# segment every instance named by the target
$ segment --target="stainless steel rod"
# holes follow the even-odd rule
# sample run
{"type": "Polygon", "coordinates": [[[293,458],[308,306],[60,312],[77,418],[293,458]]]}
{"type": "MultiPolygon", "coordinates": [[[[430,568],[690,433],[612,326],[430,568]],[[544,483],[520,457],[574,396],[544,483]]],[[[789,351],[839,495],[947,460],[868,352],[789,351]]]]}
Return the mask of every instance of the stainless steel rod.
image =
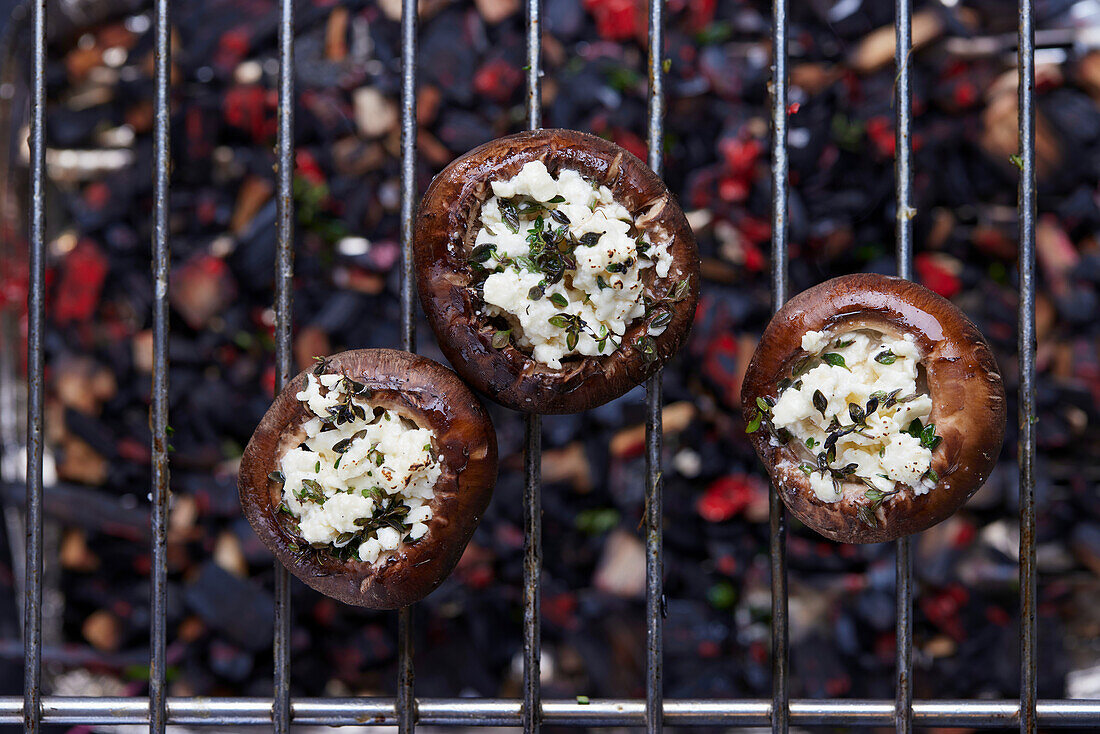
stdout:
{"type": "MultiPolygon", "coordinates": [[[[895,149],[896,217],[896,250],[897,272],[901,278],[912,279],[913,247],[913,220],[916,213],[912,202],[911,135],[912,112],[911,105],[911,73],[909,61],[911,49],[912,0],[896,0],[895,41],[896,82],[895,87],[896,132],[895,149]]],[[[905,537],[896,541],[896,714],[895,729],[898,734],[910,734],[912,730],[912,538],[905,537]]]]}
{"type": "MultiPolygon", "coordinates": [[[[663,426],[662,415],[662,373],[658,372],[647,379],[646,386],[646,610],[647,617],[646,638],[646,732],[654,734],[662,731],[664,594],[663,589],[663,508],[662,463],[663,426]]],[[[664,0],[649,0],[648,57],[648,72],[649,76],[647,145],[649,166],[659,176],[663,175],[664,118],[666,105],[664,89],[664,0]]]]}
{"type": "MultiPolygon", "coordinates": [[[[402,346],[407,351],[416,352],[416,336],[414,312],[414,283],[412,249],[417,187],[416,176],[416,105],[418,0],[402,0],[401,19],[402,46],[401,51],[402,76],[401,89],[401,238],[402,252],[401,319],[402,346]]],[[[416,706],[414,695],[413,638],[413,608],[408,606],[398,611],[398,672],[397,709],[400,734],[412,734],[415,728],[416,706]]]]}
{"type": "Polygon", "coordinates": [[[30,187],[30,245],[28,311],[28,332],[27,481],[25,524],[26,542],[24,594],[24,676],[23,721],[25,732],[36,734],[40,731],[42,620],[42,563],[43,423],[43,355],[45,248],[45,126],[46,0],[35,0],[32,9],[32,69],[30,151],[31,178],[30,187]]]}
{"type": "Polygon", "coordinates": [[[1019,158],[1021,165],[1018,190],[1019,254],[1018,350],[1019,370],[1019,443],[1018,450],[1019,472],[1020,526],[1021,647],[1020,730],[1023,734],[1034,734],[1037,730],[1036,701],[1037,697],[1036,634],[1036,567],[1034,487],[1034,458],[1036,447],[1035,422],[1035,249],[1036,184],[1035,169],[1035,118],[1034,95],[1035,76],[1033,0],[1019,0],[1018,85],[1019,158]]]}
{"type": "MultiPolygon", "coordinates": [[[[773,311],[777,311],[788,298],[788,249],[787,210],[789,179],[787,139],[788,76],[787,67],[788,0],[773,0],[772,35],[773,58],[771,91],[772,115],[772,181],[771,291],[773,311]]],[[[786,734],[789,728],[789,714],[787,705],[789,697],[789,649],[786,526],[785,509],[773,485],[769,499],[772,620],[771,619],[772,695],[770,723],[774,734],[786,734]]]]}
{"type": "MultiPolygon", "coordinates": [[[[541,694],[540,678],[541,674],[541,582],[542,560],[541,525],[541,415],[525,415],[524,562],[523,667],[523,696],[524,700],[522,724],[526,734],[537,732],[540,726],[541,694]]],[[[530,131],[542,127],[541,80],[541,0],[526,0],[527,35],[526,40],[527,63],[526,76],[528,101],[527,110],[527,126],[530,131]]]]}
{"type": "MultiPolygon", "coordinates": [[[[278,34],[278,51],[279,57],[276,185],[277,189],[277,229],[275,286],[276,392],[280,392],[292,375],[292,287],[294,231],[293,176],[295,167],[294,144],[294,0],[280,0],[280,14],[278,34]]],[[[274,646],[274,683],[273,722],[275,734],[287,734],[291,717],[289,698],[290,676],[290,633],[291,621],[289,572],[279,563],[275,562],[274,646]]]]}
{"type": "MultiPolygon", "coordinates": [[[[168,698],[169,724],[193,726],[272,726],[273,700],[264,698],[194,698],[168,698]]],[[[46,724],[144,724],[150,719],[147,697],[46,697],[41,702],[46,724]]],[[[766,726],[772,718],[770,700],[665,699],[663,709],[666,726],[766,726]]],[[[1011,727],[1019,720],[1020,702],[1015,700],[944,700],[913,702],[914,723],[919,726],[997,728],[1011,727]]],[[[524,719],[522,699],[428,699],[418,700],[419,720],[424,725],[518,727],[524,719]]],[[[895,704],[892,700],[829,699],[790,700],[790,720],[797,725],[888,727],[895,721],[895,704]]],[[[294,723],[313,725],[354,725],[367,721],[380,726],[397,726],[396,701],[391,698],[304,698],[291,701],[294,723]]],[[[572,700],[549,700],[542,703],[542,720],[549,725],[599,727],[644,725],[646,702],[640,699],[594,700],[585,705],[572,700]]],[[[1100,728],[1100,700],[1038,700],[1035,723],[1045,727],[1100,728]]],[[[23,702],[20,696],[0,697],[0,724],[16,724],[22,721],[23,702]]]]}
{"type": "Polygon", "coordinates": [[[150,734],[164,734],[167,722],[166,698],[167,578],[166,538],[169,495],[168,426],[168,353],[169,313],[168,295],[170,262],[169,228],[170,126],[170,77],[171,57],[168,0],[156,0],[154,16],[154,76],[155,80],[154,155],[154,191],[153,254],[154,288],[153,318],[154,354],[151,392],[152,463],[151,552],[150,722],[150,734]]]}
{"type": "Polygon", "coordinates": [[[541,542],[541,416],[529,414],[526,418],[525,433],[525,474],[524,507],[525,521],[524,550],[523,683],[523,725],[525,732],[537,732],[540,724],[539,716],[541,697],[540,677],[541,669],[541,638],[540,629],[542,553],[541,542]]]}

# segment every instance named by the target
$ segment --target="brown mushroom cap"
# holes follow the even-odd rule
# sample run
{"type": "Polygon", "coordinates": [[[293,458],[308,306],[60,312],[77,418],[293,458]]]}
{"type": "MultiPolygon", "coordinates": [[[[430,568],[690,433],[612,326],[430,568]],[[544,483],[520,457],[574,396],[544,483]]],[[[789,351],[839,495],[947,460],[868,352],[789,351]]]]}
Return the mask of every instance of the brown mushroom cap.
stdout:
{"type": "Polygon", "coordinates": [[[974,324],[952,303],[924,287],[902,279],[874,274],[857,274],[833,279],[800,293],[785,304],[766,328],[748,368],[742,390],[742,405],[747,419],[755,414],[756,397],[777,397],[779,380],[790,376],[793,364],[807,354],[801,349],[801,338],[806,332],[828,330],[836,334],[860,328],[874,329],[894,338],[910,333],[920,349],[932,410],[927,422],[934,423],[942,442],[933,450],[932,469],[940,476],[937,486],[922,496],[906,490],[882,504],[874,528],[858,518],[859,505],[847,491],[839,502],[825,503],[816,497],[805,474],[799,468],[800,459],[790,445],[773,445],[769,433],[761,429],[749,437],[788,509],[804,523],[828,538],[844,542],[865,543],[886,541],[924,530],[951,515],[972,496],[988,477],[999,455],[1005,428],[1005,397],[1000,373],[988,345],[974,324]]]}
{"type": "Polygon", "coordinates": [[[415,233],[414,252],[418,286],[424,309],[446,357],[467,382],[497,402],[519,411],[547,413],[570,413],[595,407],[623,394],[660,368],[684,343],[693,320],[699,287],[698,256],[694,237],[682,211],[659,177],[637,158],[619,146],[592,135],[568,130],[538,130],[496,139],[458,158],[434,179],[420,204],[415,233]],[[630,324],[620,348],[608,356],[567,358],[561,370],[551,368],[512,345],[499,349],[492,347],[493,328],[477,312],[482,304],[475,303],[467,259],[478,231],[481,206],[492,194],[491,181],[512,179],[526,163],[540,159],[553,176],[563,169],[575,170],[588,179],[609,187],[615,198],[632,213],[639,228],[669,240],[672,263],[666,278],[657,278],[653,268],[643,270],[643,278],[657,299],[664,298],[685,278],[690,286],[683,299],[670,305],[672,320],[663,333],[654,337],[656,357],[648,362],[633,341],[646,333],[655,312],[630,324]]]}
{"type": "Polygon", "coordinates": [[[388,349],[360,349],[341,353],[329,358],[327,372],[347,375],[371,389],[370,403],[394,412],[433,432],[442,470],[435,486],[427,532],[416,544],[403,546],[372,564],[353,559],[345,562],[332,557],[327,551],[310,549],[285,522],[285,516],[277,510],[282,500],[282,486],[267,476],[278,469],[281,457],[305,438],[303,423],[315,416],[294,396],[307,385],[307,371],[299,374],[285,386],[259,424],[243,454],[238,481],[240,500],[245,514],[257,535],[291,573],[319,592],[349,604],[379,609],[404,607],[426,596],[446,578],[461,556],[490,499],[497,472],[497,441],[488,415],[476,397],[451,370],[425,357],[388,349]],[[302,546],[299,551],[292,550],[292,543],[302,546]]]}

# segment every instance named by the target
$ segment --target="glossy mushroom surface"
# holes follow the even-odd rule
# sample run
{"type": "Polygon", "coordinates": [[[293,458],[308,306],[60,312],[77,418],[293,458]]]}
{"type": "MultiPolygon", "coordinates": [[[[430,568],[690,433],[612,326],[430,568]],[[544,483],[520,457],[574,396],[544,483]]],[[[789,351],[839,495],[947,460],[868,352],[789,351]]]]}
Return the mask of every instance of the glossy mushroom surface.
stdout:
{"type": "Polygon", "coordinates": [[[260,422],[243,454],[238,481],[240,500],[245,514],[258,536],[289,571],[313,588],[345,603],[377,609],[404,607],[426,596],[446,578],[460,557],[489,502],[497,472],[497,441],[488,415],[477,398],[451,370],[431,360],[405,352],[381,349],[347,351],[330,357],[316,370],[303,371],[287,384],[260,422]],[[294,518],[280,507],[284,498],[278,475],[282,458],[306,439],[305,424],[316,416],[295,396],[308,385],[308,376],[322,371],[326,374],[345,375],[363,386],[362,396],[372,407],[383,409],[433,433],[432,448],[441,468],[429,504],[432,510],[426,533],[414,543],[401,542],[397,549],[385,553],[374,563],[335,557],[330,546],[315,548],[304,542],[296,530],[294,518]]]}
{"type": "Polygon", "coordinates": [[[434,179],[421,203],[416,224],[414,250],[417,281],[424,310],[445,355],[466,381],[493,400],[518,411],[565,414],[595,407],[621,395],[653,373],[683,345],[693,320],[699,286],[698,257],[694,238],[684,214],[661,180],[641,161],[617,145],[592,135],[566,130],[541,130],[517,134],[490,142],[458,158],[434,179]],[[572,170],[597,187],[605,185],[633,219],[633,226],[652,240],[666,242],[671,262],[666,276],[658,276],[655,267],[640,271],[646,295],[652,299],[643,315],[628,323],[619,347],[609,354],[568,356],[557,369],[533,358],[531,351],[498,336],[509,324],[485,312],[477,264],[470,262],[481,225],[482,208],[494,195],[492,183],[514,179],[528,163],[540,161],[553,177],[572,170]]]}
{"type": "MultiPolygon", "coordinates": [[[[751,441],[789,510],[804,523],[828,538],[844,542],[865,543],[886,541],[924,530],[954,513],[986,481],[1000,453],[1005,427],[1005,398],[1001,377],[990,348],[974,324],[949,301],[913,282],[874,274],[859,274],[834,279],[807,290],[788,301],[768,325],[746,372],[741,399],[751,441]],[[822,353],[812,354],[803,349],[803,337],[812,332],[825,332],[825,356],[835,361],[835,346],[846,333],[872,333],[887,339],[905,339],[915,345],[918,358],[918,391],[931,398],[931,411],[924,423],[916,425],[922,447],[931,449],[930,469],[916,487],[899,483],[886,493],[851,476],[836,481],[843,498],[824,502],[811,485],[810,474],[827,475],[821,465],[824,445],[808,448],[803,442],[769,424],[770,413],[784,390],[796,385],[809,364],[821,365],[822,353]]],[[[863,419],[881,406],[909,395],[876,396],[875,402],[854,407],[852,419],[841,417],[842,423],[863,419]]],[[[829,478],[837,480],[836,466],[828,466],[829,478]]]]}

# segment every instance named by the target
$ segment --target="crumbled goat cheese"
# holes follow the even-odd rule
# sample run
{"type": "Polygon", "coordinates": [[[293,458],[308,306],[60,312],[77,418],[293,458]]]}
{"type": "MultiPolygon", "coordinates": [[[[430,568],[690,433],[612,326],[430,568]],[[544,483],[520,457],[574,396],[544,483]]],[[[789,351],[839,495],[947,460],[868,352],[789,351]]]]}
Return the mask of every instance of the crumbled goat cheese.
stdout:
{"type": "Polygon", "coordinates": [[[802,337],[802,349],[824,360],[796,378],[795,383],[781,392],[770,414],[773,428],[787,430],[807,460],[802,465],[815,495],[824,502],[836,502],[843,498],[842,482],[818,468],[818,455],[823,452],[830,433],[844,433],[836,441],[836,456],[828,465],[835,470],[856,465],[849,480],[864,480],[883,494],[894,492],[896,482],[908,487],[917,495],[926,493],[936,484],[928,478],[932,455],[928,442],[908,432],[918,419],[922,428],[932,410],[931,397],[917,391],[919,351],[911,337],[896,339],[863,329],[839,335],[810,331],[802,337]],[[873,396],[879,399],[877,407],[866,415],[864,427],[845,433],[846,428],[856,426],[849,408],[853,404],[865,412],[873,396]],[[824,401],[824,413],[815,404],[814,395],[819,392],[824,401]]]}
{"type": "Polygon", "coordinates": [[[300,446],[290,450],[281,458],[280,469],[284,476],[283,506],[298,522],[298,532],[305,541],[316,546],[333,545],[337,550],[355,542],[358,559],[372,564],[386,552],[396,550],[403,541],[418,540],[427,532],[435,486],[442,469],[432,449],[433,431],[412,426],[395,413],[371,406],[365,399],[349,395],[342,375],[308,375],[307,386],[295,395],[316,417],[303,424],[308,439],[300,446]],[[359,408],[350,420],[332,419],[333,412],[348,401],[359,408]]]}
{"type": "Polygon", "coordinates": [[[609,355],[617,349],[630,323],[645,314],[641,271],[653,267],[657,277],[667,277],[671,263],[668,241],[654,242],[648,233],[636,231],[631,213],[614,199],[611,189],[591,183],[574,170],[563,169],[555,179],[541,161],[531,161],[509,180],[492,182],[493,195],[481,208],[481,222],[473,252],[488,254],[483,261],[473,256],[474,265],[489,271],[482,288],[486,314],[504,317],[511,325],[511,337],[518,346],[531,352],[533,359],[560,370],[562,357],[609,355]]]}

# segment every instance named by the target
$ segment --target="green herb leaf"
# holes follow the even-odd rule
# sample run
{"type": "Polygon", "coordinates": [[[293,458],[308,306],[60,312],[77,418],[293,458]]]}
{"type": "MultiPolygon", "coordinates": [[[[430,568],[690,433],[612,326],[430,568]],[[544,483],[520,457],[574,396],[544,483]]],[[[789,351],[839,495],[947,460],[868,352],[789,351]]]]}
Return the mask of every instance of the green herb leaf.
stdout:
{"type": "Polygon", "coordinates": [[[757,406],[762,412],[766,413],[770,411],[771,407],[765,400],[763,397],[758,396],[755,401],[757,406]]]}
{"type": "Polygon", "coordinates": [[[803,463],[799,465],[801,470],[806,476],[812,475],[813,471],[813,466],[807,463],[803,463]]]}
{"type": "Polygon", "coordinates": [[[506,201],[501,201],[500,206],[502,218],[512,233],[518,233],[520,225],[518,213],[514,205],[506,201]]]}
{"type": "Polygon", "coordinates": [[[920,437],[921,445],[926,448],[933,449],[939,444],[942,439],[934,433],[936,429],[934,424],[928,424],[921,432],[920,437]]]}
{"type": "Polygon", "coordinates": [[[912,436],[912,437],[920,439],[922,435],[923,425],[919,418],[915,418],[907,428],[905,432],[912,436]]]}
{"type": "Polygon", "coordinates": [[[872,509],[867,506],[860,506],[857,512],[859,519],[868,526],[877,527],[878,523],[877,519],[872,509]]]}
{"type": "Polygon", "coordinates": [[[580,705],[589,705],[590,701],[589,697],[584,695],[578,695],[576,698],[577,703],[580,705]]]}
{"type": "Polygon", "coordinates": [[[935,484],[938,484],[939,480],[939,477],[937,472],[930,468],[925,474],[925,477],[930,480],[935,484]]]}
{"type": "Polygon", "coordinates": [[[285,484],[286,478],[282,471],[273,471],[268,475],[268,479],[275,482],[279,484],[285,484]]]}
{"type": "Polygon", "coordinates": [[[481,264],[486,262],[492,257],[495,247],[493,244],[482,244],[473,249],[467,261],[474,264],[481,264]]]}
{"type": "Polygon", "coordinates": [[[817,442],[815,438],[811,436],[806,439],[805,444],[809,449],[813,449],[817,444],[817,442]]]}
{"type": "Polygon", "coordinates": [[[579,339],[579,335],[577,331],[569,331],[567,335],[567,348],[571,350],[575,349],[578,343],[579,339]]]}
{"type": "Polygon", "coordinates": [[[825,353],[821,355],[821,359],[828,364],[835,367],[840,367],[850,371],[846,364],[843,356],[836,353],[825,353]]]}
{"type": "Polygon", "coordinates": [[[858,405],[854,403],[849,403],[849,414],[854,424],[863,424],[866,419],[866,415],[863,409],[858,405]]]}
{"type": "Polygon", "coordinates": [[[1009,155],[1009,161],[1020,170],[1022,171],[1024,167],[1023,161],[1020,155],[1016,154],[1009,155]]]}
{"type": "Polygon", "coordinates": [[[642,354],[645,362],[653,362],[656,358],[656,344],[652,337],[646,336],[641,336],[635,339],[634,344],[642,354]]]}
{"type": "Polygon", "coordinates": [[[553,204],[557,204],[564,203],[566,200],[564,196],[560,195],[556,195],[545,203],[553,204]]]}
{"type": "Polygon", "coordinates": [[[821,414],[824,419],[827,406],[827,400],[821,390],[815,390],[815,391],[812,397],[812,401],[814,406],[821,414]]]}
{"type": "Polygon", "coordinates": [[[678,302],[684,299],[687,295],[690,289],[690,277],[680,281],[675,285],[667,299],[670,302],[678,302]]]}
{"type": "Polygon", "coordinates": [[[763,414],[758,411],[746,428],[746,434],[750,434],[756,432],[760,427],[762,422],[763,414]]]}
{"type": "Polygon", "coordinates": [[[549,318],[548,321],[550,324],[559,328],[566,328],[568,325],[570,320],[568,315],[559,313],[549,318]]]}
{"type": "Polygon", "coordinates": [[[601,291],[602,290],[606,289],[611,286],[609,286],[604,279],[602,275],[597,275],[597,285],[601,291]]]}
{"type": "Polygon", "coordinates": [[[541,299],[545,293],[545,286],[537,285],[530,288],[527,296],[529,300],[536,301],[541,299]]]}
{"type": "Polygon", "coordinates": [[[567,298],[563,295],[559,293],[555,293],[550,295],[549,299],[553,305],[559,308],[565,308],[569,302],[567,298]]]}
{"type": "Polygon", "coordinates": [[[493,348],[502,349],[510,344],[510,339],[511,329],[506,330],[499,330],[494,333],[491,342],[493,348]]]}
{"type": "Polygon", "coordinates": [[[886,351],[882,352],[875,356],[875,361],[884,365],[892,365],[896,360],[896,355],[893,354],[891,350],[887,349],[886,351]]]}
{"type": "Polygon", "coordinates": [[[656,311],[656,314],[650,324],[650,328],[659,329],[667,327],[670,323],[673,317],[671,312],[664,309],[656,311]]]}
{"type": "Polygon", "coordinates": [[[792,372],[792,377],[797,378],[805,373],[818,362],[818,357],[814,355],[808,355],[797,362],[792,372]]]}
{"type": "Polygon", "coordinates": [[[847,347],[854,343],[854,339],[845,340],[839,339],[834,343],[834,348],[838,349],[842,349],[847,347]]]}

